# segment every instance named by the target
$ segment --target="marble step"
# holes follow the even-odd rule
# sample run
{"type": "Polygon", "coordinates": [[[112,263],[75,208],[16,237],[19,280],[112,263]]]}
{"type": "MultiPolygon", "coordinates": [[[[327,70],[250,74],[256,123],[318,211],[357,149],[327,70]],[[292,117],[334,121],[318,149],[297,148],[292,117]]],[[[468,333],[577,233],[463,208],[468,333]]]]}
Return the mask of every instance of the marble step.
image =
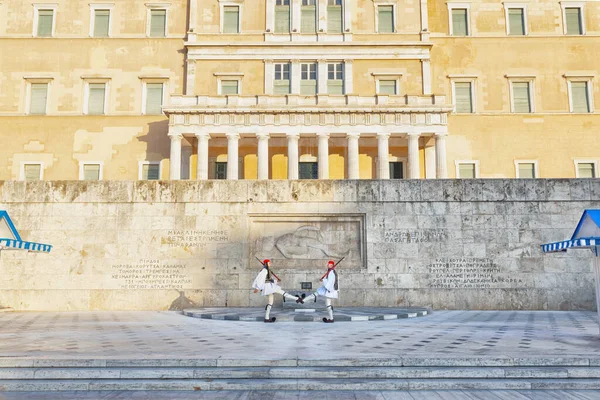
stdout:
{"type": "Polygon", "coordinates": [[[313,379],[479,379],[483,378],[502,379],[588,379],[593,378],[600,379],[600,367],[245,367],[239,368],[185,367],[112,367],[100,368],[88,367],[58,368],[33,368],[0,368],[0,380],[104,380],[120,379],[124,380],[147,379],[313,379]]]}
{"type": "Polygon", "coordinates": [[[192,391],[212,391],[233,390],[256,391],[332,391],[351,390],[355,391],[378,390],[462,390],[466,389],[491,390],[600,390],[600,379],[594,379],[424,379],[261,379],[163,379],[129,380],[121,379],[119,380],[0,380],[0,392],[5,391],[145,391],[161,390],[192,391]]]}

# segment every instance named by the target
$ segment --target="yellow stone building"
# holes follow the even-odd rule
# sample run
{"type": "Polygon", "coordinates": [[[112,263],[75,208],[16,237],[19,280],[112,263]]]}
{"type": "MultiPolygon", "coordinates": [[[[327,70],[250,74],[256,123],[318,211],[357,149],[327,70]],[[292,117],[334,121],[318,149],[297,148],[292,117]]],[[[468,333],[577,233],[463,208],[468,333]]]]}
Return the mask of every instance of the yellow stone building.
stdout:
{"type": "Polygon", "coordinates": [[[0,0],[0,180],[39,179],[251,179],[491,178],[552,178],[597,177],[600,158],[600,117],[595,107],[600,91],[600,1],[536,1],[344,0],[166,0],[151,3],[129,0],[88,2],[68,0],[37,1],[0,0]]]}

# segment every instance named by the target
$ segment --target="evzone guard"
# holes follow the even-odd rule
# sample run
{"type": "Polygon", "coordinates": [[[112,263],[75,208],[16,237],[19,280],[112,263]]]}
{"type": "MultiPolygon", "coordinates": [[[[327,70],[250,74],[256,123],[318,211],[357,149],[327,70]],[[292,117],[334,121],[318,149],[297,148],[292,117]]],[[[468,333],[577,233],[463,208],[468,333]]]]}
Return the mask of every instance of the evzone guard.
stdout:
{"type": "Polygon", "coordinates": [[[301,303],[302,299],[298,296],[291,295],[283,291],[277,283],[281,281],[279,277],[272,272],[270,268],[270,260],[266,259],[261,263],[264,267],[254,280],[252,285],[255,293],[262,290],[262,296],[267,296],[268,302],[265,308],[265,312],[264,323],[270,323],[275,322],[276,317],[270,317],[270,313],[274,299],[273,293],[281,294],[285,298],[296,301],[297,303],[301,303]]]}
{"type": "Polygon", "coordinates": [[[328,317],[323,317],[323,322],[328,323],[333,323],[334,321],[333,314],[332,299],[337,299],[339,287],[338,282],[338,277],[335,268],[342,260],[338,261],[337,265],[331,259],[328,263],[328,270],[321,278],[322,286],[317,289],[314,293],[305,297],[303,294],[300,302],[304,303],[312,298],[316,301],[318,296],[322,296],[326,297],[326,306],[328,313],[328,317]]]}

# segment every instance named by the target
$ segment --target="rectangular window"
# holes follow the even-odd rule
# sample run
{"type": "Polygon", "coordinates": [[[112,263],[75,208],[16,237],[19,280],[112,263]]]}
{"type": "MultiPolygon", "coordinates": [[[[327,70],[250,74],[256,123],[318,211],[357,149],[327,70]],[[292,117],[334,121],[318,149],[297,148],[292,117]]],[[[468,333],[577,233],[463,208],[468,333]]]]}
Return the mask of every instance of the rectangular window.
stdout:
{"type": "Polygon", "coordinates": [[[301,13],[301,33],[316,33],[316,4],[315,0],[302,0],[301,13]]]}
{"type": "Polygon", "coordinates": [[[150,12],[150,28],[149,37],[166,37],[166,15],[167,11],[164,9],[152,9],[150,12]]]}
{"type": "Polygon", "coordinates": [[[290,0],[276,0],[275,11],[275,33],[290,33],[290,0]]]}
{"type": "Polygon", "coordinates": [[[335,63],[333,64],[328,64],[328,83],[327,81],[328,94],[340,95],[344,93],[344,88],[343,63],[335,63]]]}
{"type": "Polygon", "coordinates": [[[240,33],[239,26],[239,6],[223,6],[223,33],[240,33]]]}
{"type": "Polygon", "coordinates": [[[317,63],[309,63],[307,64],[301,64],[301,87],[300,85],[301,94],[306,95],[313,95],[317,93],[317,63]]]}
{"type": "Polygon", "coordinates": [[[508,33],[510,35],[514,35],[518,36],[526,34],[525,25],[525,17],[523,8],[508,8],[508,24],[509,28],[508,33]]]}
{"type": "Polygon", "coordinates": [[[221,80],[221,94],[224,95],[238,95],[239,93],[239,84],[238,80],[221,80]]]}
{"type": "Polygon", "coordinates": [[[47,112],[48,83],[32,83],[30,88],[31,94],[29,114],[36,115],[45,115],[47,112]]]}
{"type": "Polygon", "coordinates": [[[390,179],[402,179],[404,178],[403,174],[404,170],[404,167],[403,162],[389,162],[389,165],[390,179]]]}
{"type": "Polygon", "coordinates": [[[471,82],[454,82],[454,88],[456,113],[473,113],[472,84],[471,82]]]}
{"type": "Polygon", "coordinates": [[[84,164],[82,168],[83,169],[82,174],[83,174],[82,179],[85,180],[100,180],[101,178],[101,168],[100,164],[84,164]]]}
{"type": "Polygon", "coordinates": [[[143,180],[159,180],[160,178],[160,164],[158,163],[144,163],[141,167],[141,174],[140,179],[143,180]]]}
{"type": "Polygon", "coordinates": [[[88,112],[86,112],[90,115],[100,115],[105,114],[106,86],[106,83],[89,83],[88,112]]]}
{"type": "Polygon", "coordinates": [[[145,113],[151,115],[161,115],[162,113],[163,93],[164,87],[163,83],[146,83],[146,105],[145,113]]]}
{"type": "Polygon", "coordinates": [[[327,29],[328,33],[342,33],[343,25],[342,0],[328,0],[327,15],[327,29]]]}
{"type": "Polygon", "coordinates": [[[53,28],[54,10],[47,10],[40,9],[38,12],[38,16],[37,37],[51,37],[53,32],[53,28]]]}
{"type": "Polygon", "coordinates": [[[290,63],[285,63],[283,64],[274,64],[275,70],[274,94],[290,94],[290,63]]]}
{"type": "Polygon", "coordinates": [[[536,178],[536,176],[535,163],[518,163],[518,174],[517,178],[526,179],[532,179],[536,178]]]}
{"type": "Polygon", "coordinates": [[[299,179],[318,179],[318,163],[316,162],[299,162],[299,179]]]}
{"type": "Polygon", "coordinates": [[[26,181],[36,181],[41,180],[42,167],[41,164],[37,163],[31,163],[27,164],[23,164],[23,179],[26,181]]]}
{"type": "Polygon", "coordinates": [[[571,112],[578,113],[587,113],[591,112],[588,89],[588,82],[584,81],[570,81],[571,95],[571,105],[572,109],[571,112]]]}
{"type": "Polygon", "coordinates": [[[532,111],[531,103],[530,82],[512,82],[513,102],[513,112],[518,113],[531,113],[532,111]]]}
{"type": "Polygon", "coordinates": [[[469,36],[468,17],[468,10],[464,8],[457,8],[455,9],[451,9],[452,27],[452,36],[469,36]]]}
{"type": "Polygon", "coordinates": [[[217,179],[222,180],[227,179],[227,162],[216,162],[215,165],[215,179],[217,179]]]}
{"type": "Polygon", "coordinates": [[[458,166],[458,178],[463,179],[472,179],[476,178],[476,165],[473,163],[459,163],[458,166]]]}
{"type": "Polygon", "coordinates": [[[591,162],[589,163],[577,163],[578,176],[576,177],[581,178],[596,178],[596,176],[595,163],[591,162]]]}
{"type": "Polygon", "coordinates": [[[94,10],[94,26],[93,37],[109,37],[110,10],[94,10]]]}
{"type": "Polygon", "coordinates": [[[397,95],[397,81],[395,80],[379,80],[379,94],[386,95],[397,95]]]}
{"type": "Polygon", "coordinates": [[[583,33],[582,24],[582,15],[580,7],[566,7],[564,10],[565,16],[566,34],[571,35],[582,35],[583,33]]]}
{"type": "Polygon", "coordinates": [[[381,5],[377,7],[378,15],[378,33],[394,33],[394,20],[393,15],[394,7],[391,5],[381,5]]]}

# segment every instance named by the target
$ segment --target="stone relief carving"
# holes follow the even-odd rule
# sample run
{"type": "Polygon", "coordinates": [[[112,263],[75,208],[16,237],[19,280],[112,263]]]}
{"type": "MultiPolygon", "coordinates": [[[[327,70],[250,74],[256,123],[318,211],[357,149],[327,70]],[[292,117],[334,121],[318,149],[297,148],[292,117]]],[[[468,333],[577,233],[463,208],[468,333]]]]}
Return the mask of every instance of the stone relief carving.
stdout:
{"type": "Polygon", "coordinates": [[[282,235],[275,239],[275,248],[286,258],[321,258],[325,256],[332,258],[340,258],[348,255],[350,251],[350,247],[343,252],[332,251],[324,242],[324,238],[319,227],[305,225],[298,228],[293,232],[282,235]]]}

